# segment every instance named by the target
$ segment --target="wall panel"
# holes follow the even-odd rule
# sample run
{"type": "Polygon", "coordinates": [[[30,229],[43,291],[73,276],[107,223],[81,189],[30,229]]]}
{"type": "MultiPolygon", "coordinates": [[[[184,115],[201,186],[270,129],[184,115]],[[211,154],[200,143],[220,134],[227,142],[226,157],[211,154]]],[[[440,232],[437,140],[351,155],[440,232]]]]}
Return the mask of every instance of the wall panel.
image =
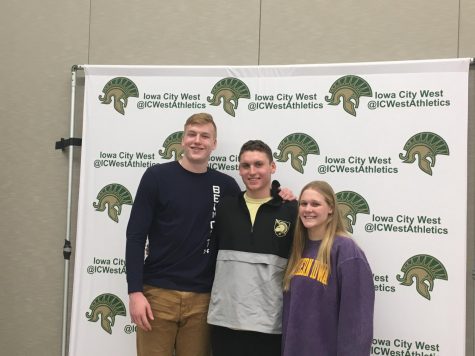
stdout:
{"type": "Polygon", "coordinates": [[[355,1],[347,0],[330,2],[318,0],[297,0],[292,2],[292,6],[284,0],[262,0],[261,64],[354,62],[441,58],[457,57],[458,19],[458,2],[454,1],[434,0],[410,1],[406,0],[394,2],[369,0],[355,1]]]}
{"type": "Polygon", "coordinates": [[[232,64],[237,65],[256,64],[258,56],[259,1],[242,1],[236,0],[219,2],[206,0],[188,1],[184,0],[172,1],[132,1],[116,0],[113,7],[109,2],[93,2],[91,21],[90,64],[148,64],[171,65],[207,65],[232,64]]]}
{"type": "Polygon", "coordinates": [[[57,139],[68,134],[70,82],[70,68],[73,63],[87,61],[89,8],[89,2],[80,0],[72,2],[47,0],[39,2],[5,2],[0,13],[0,46],[2,50],[0,72],[1,83],[0,88],[0,191],[2,204],[0,230],[1,243],[0,254],[0,269],[2,273],[2,286],[0,290],[0,353],[6,355],[58,355],[60,351],[63,285],[63,260],[61,250],[65,233],[67,165],[67,156],[53,149],[57,139]]]}

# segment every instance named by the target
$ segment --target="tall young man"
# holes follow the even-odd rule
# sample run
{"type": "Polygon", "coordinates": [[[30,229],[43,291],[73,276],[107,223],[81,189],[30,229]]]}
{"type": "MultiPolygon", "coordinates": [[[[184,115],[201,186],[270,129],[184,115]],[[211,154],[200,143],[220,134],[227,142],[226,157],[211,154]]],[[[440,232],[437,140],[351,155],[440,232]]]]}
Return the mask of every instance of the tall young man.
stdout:
{"type": "Polygon", "coordinates": [[[217,143],[216,127],[210,114],[200,113],[191,116],[185,123],[182,144],[185,152],[180,160],[153,166],[147,169],[140,182],[132,209],[127,229],[126,261],[130,316],[137,325],[137,356],[172,356],[174,351],[176,356],[210,356],[209,327],[206,322],[210,292],[214,273],[215,255],[210,244],[210,231],[213,224],[215,204],[224,196],[234,196],[241,192],[233,177],[208,168],[208,160],[217,143]],[[147,239],[149,244],[147,257],[144,262],[144,252],[147,239]]]}
{"type": "Polygon", "coordinates": [[[280,356],[281,350],[282,281],[292,240],[294,225],[297,214],[297,201],[285,202],[275,193],[275,186],[271,187],[271,177],[276,168],[270,147],[260,140],[253,140],[245,143],[240,150],[239,159],[239,172],[247,190],[238,196],[224,197],[218,205],[212,239],[218,246],[218,252],[215,275],[208,315],[208,323],[212,324],[212,344],[213,356],[280,356]]]}

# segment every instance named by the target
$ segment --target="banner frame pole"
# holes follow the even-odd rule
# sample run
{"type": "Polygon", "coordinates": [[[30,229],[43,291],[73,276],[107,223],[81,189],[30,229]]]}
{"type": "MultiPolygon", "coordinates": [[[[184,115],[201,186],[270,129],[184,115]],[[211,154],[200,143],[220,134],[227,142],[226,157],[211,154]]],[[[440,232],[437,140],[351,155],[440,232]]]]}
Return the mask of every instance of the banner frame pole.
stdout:
{"type": "MultiPolygon", "coordinates": [[[[68,153],[68,182],[67,203],[66,226],[65,244],[63,248],[64,264],[64,278],[62,324],[61,355],[66,356],[68,324],[69,290],[69,269],[71,249],[70,238],[71,240],[71,222],[72,200],[72,188],[73,166],[73,160],[74,146],[70,146],[68,153]]],[[[83,67],[79,65],[73,65],[71,69],[71,89],[70,112],[70,131],[69,136],[70,138],[74,137],[74,129],[75,119],[74,115],[75,109],[76,81],[77,71],[83,69],[83,67]]]]}

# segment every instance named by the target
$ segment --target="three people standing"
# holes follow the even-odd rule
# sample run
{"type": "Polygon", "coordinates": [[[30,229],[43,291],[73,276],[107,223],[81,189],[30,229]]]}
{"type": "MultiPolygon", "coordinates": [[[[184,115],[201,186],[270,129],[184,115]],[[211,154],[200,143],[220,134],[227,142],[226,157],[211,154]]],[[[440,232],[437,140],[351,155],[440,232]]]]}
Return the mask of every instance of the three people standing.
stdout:
{"type": "Polygon", "coordinates": [[[217,143],[216,126],[210,114],[200,113],[191,116],[185,123],[182,145],[184,152],[180,160],[153,166],[146,170],[139,185],[127,229],[126,261],[130,316],[137,325],[137,355],[142,356],[210,356],[210,328],[206,320],[213,325],[212,340],[214,356],[280,356],[282,331],[282,356],[368,356],[372,338],[374,291],[371,271],[363,252],[346,234],[337,206],[334,191],[325,182],[312,182],[305,186],[299,198],[297,215],[297,202],[284,202],[277,194],[277,185],[271,187],[271,177],[276,168],[270,148],[258,139],[243,144],[239,157],[239,172],[247,189],[242,194],[234,178],[208,168],[209,158],[217,143]],[[144,260],[147,241],[149,253],[144,260]],[[217,256],[216,278],[213,284],[217,256]],[[282,277],[284,293],[282,305],[282,277]]]}

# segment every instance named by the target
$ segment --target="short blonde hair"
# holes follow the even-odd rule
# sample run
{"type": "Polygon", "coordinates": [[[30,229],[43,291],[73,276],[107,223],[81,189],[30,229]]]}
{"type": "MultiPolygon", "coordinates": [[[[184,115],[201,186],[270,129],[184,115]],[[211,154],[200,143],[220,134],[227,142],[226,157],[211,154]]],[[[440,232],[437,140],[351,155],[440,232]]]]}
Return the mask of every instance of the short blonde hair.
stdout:
{"type": "Polygon", "coordinates": [[[186,127],[190,125],[201,125],[210,124],[214,127],[215,135],[215,139],[217,136],[217,128],[215,123],[214,122],[212,115],[211,115],[207,113],[196,113],[191,116],[187,119],[185,123],[184,128],[186,131],[186,127]]]}

